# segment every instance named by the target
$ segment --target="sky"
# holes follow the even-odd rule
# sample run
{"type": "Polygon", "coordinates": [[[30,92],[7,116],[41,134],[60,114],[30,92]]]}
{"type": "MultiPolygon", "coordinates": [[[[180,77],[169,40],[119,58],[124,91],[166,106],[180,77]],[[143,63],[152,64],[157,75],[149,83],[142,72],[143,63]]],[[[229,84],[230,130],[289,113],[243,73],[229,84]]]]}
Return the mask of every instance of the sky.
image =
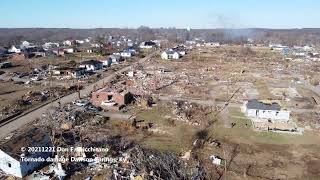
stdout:
{"type": "Polygon", "coordinates": [[[203,29],[224,28],[272,28],[276,29],[287,28],[320,28],[320,1],[314,0],[1,0],[0,4],[0,28],[28,28],[32,27],[53,28],[136,28],[142,25],[154,28],[167,27],[203,29]]]}

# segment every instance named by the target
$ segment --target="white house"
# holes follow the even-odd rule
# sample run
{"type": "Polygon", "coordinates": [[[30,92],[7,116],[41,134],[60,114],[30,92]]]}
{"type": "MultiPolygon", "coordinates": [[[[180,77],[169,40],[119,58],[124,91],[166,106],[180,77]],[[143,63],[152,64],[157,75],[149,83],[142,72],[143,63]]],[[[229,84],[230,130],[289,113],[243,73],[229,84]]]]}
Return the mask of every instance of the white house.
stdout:
{"type": "Polygon", "coordinates": [[[52,143],[50,138],[48,134],[44,131],[38,128],[33,128],[23,133],[18,136],[12,138],[8,141],[0,145],[0,168],[5,174],[12,175],[17,177],[22,178],[36,170],[46,163],[41,161],[47,159],[45,158],[51,157],[53,153],[43,151],[32,153],[28,153],[28,147],[52,147],[52,143]],[[30,161],[30,158],[34,159],[38,159],[38,161],[30,161]]]}
{"type": "Polygon", "coordinates": [[[120,55],[112,54],[114,55],[110,55],[109,57],[112,61],[112,63],[117,63],[121,61],[122,61],[122,57],[120,55]]]}
{"type": "Polygon", "coordinates": [[[204,46],[209,47],[220,47],[220,43],[218,42],[208,42],[204,44],[206,45],[204,46]]]}
{"type": "Polygon", "coordinates": [[[112,60],[109,56],[108,58],[101,60],[99,60],[103,63],[103,67],[110,67],[112,63],[112,60]]]}
{"type": "Polygon", "coordinates": [[[13,45],[8,49],[9,54],[10,53],[20,53],[21,51],[21,50],[17,48],[13,45]]]}
{"type": "Polygon", "coordinates": [[[55,76],[63,77],[68,79],[73,78],[81,78],[84,74],[85,76],[86,70],[86,68],[57,68],[52,70],[52,74],[55,76]]]}
{"type": "Polygon", "coordinates": [[[271,49],[272,50],[281,51],[288,48],[287,46],[284,46],[280,44],[269,44],[269,46],[271,49]]]}
{"type": "Polygon", "coordinates": [[[86,41],[82,40],[76,40],[75,42],[78,44],[82,44],[86,41]]]}
{"type": "Polygon", "coordinates": [[[99,70],[103,68],[103,63],[101,61],[95,60],[90,60],[86,61],[83,61],[80,66],[80,68],[86,68],[87,71],[94,71],[99,70]]]}
{"type": "Polygon", "coordinates": [[[91,41],[91,37],[87,37],[89,38],[84,39],[84,42],[89,43],[91,41]]]}
{"type": "Polygon", "coordinates": [[[29,47],[30,45],[31,44],[27,41],[22,41],[21,45],[20,46],[21,49],[25,49],[29,47]]]}
{"type": "Polygon", "coordinates": [[[255,100],[250,100],[246,102],[244,102],[242,109],[246,116],[252,118],[263,119],[267,119],[273,121],[288,121],[290,118],[290,111],[285,110],[281,110],[281,108],[279,104],[275,103],[267,104],[254,99],[255,100]]]}
{"type": "Polygon", "coordinates": [[[64,51],[65,53],[70,54],[74,53],[74,49],[72,48],[65,48],[64,51]]]}
{"type": "Polygon", "coordinates": [[[182,56],[181,55],[179,52],[171,50],[166,50],[168,51],[164,51],[161,55],[161,58],[164,59],[168,60],[169,59],[178,59],[182,56]]]}
{"type": "Polygon", "coordinates": [[[133,53],[132,55],[132,52],[128,51],[124,51],[120,53],[121,57],[128,58],[132,57],[133,53]]]}
{"type": "Polygon", "coordinates": [[[64,40],[66,41],[63,41],[63,45],[66,46],[71,46],[72,45],[72,41],[68,40],[64,40]]]}
{"type": "Polygon", "coordinates": [[[59,43],[48,42],[44,44],[41,46],[45,49],[55,48],[59,47],[59,43]]]}

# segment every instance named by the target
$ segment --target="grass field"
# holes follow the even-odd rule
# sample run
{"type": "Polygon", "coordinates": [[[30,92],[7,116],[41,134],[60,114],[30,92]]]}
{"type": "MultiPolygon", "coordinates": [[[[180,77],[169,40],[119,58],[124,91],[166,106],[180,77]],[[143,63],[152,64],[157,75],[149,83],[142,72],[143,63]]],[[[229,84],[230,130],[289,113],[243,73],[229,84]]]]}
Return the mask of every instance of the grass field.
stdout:
{"type": "Polygon", "coordinates": [[[187,125],[181,122],[174,122],[173,124],[169,117],[168,119],[166,116],[171,115],[170,109],[161,105],[150,110],[145,111],[137,116],[139,120],[145,120],[145,122],[150,122],[155,123],[155,128],[163,130],[168,133],[164,134],[155,134],[151,135],[145,139],[142,145],[146,147],[166,151],[168,150],[176,153],[180,153],[185,151],[191,148],[191,144],[198,129],[195,127],[187,125]]]}
{"type": "Polygon", "coordinates": [[[245,117],[243,113],[240,112],[240,109],[234,108],[229,108],[229,117],[231,121],[237,124],[232,128],[225,128],[222,122],[218,122],[212,125],[211,132],[215,137],[220,138],[225,138],[239,142],[252,143],[256,143],[279,144],[314,144],[320,143],[320,139],[319,135],[312,133],[305,132],[303,135],[298,135],[286,134],[271,132],[266,132],[254,131],[251,127],[251,121],[245,117]]]}

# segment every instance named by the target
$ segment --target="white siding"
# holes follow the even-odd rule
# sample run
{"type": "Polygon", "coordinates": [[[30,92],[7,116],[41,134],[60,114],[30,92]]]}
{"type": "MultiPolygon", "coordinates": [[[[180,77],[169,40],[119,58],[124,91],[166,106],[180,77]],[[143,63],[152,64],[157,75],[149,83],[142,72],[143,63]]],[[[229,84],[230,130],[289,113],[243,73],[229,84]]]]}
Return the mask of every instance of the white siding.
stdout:
{"type": "Polygon", "coordinates": [[[22,174],[21,171],[20,162],[10,156],[2,151],[1,149],[0,152],[0,169],[6,173],[7,174],[14,175],[14,176],[22,178],[22,174]],[[9,163],[12,166],[10,167],[9,168],[9,163]]]}
{"type": "Polygon", "coordinates": [[[169,59],[168,56],[169,55],[165,52],[164,51],[161,55],[161,58],[164,59],[169,59]]]}
{"type": "Polygon", "coordinates": [[[278,120],[289,120],[290,118],[290,111],[286,111],[280,110],[281,111],[271,110],[262,110],[252,109],[248,109],[246,110],[246,114],[248,117],[259,118],[265,119],[278,120]]]}

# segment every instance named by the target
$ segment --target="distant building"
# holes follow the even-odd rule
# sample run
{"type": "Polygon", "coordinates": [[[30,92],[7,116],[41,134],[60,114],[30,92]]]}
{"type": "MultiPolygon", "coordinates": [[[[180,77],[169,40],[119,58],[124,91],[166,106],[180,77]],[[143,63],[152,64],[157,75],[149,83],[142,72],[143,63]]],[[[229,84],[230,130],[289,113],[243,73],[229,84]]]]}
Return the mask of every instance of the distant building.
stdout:
{"type": "Polygon", "coordinates": [[[86,68],[87,71],[94,71],[99,70],[103,68],[103,63],[101,61],[95,60],[90,60],[86,61],[83,61],[80,66],[82,68],[86,68]]]}
{"type": "Polygon", "coordinates": [[[64,56],[65,52],[64,53],[64,49],[58,48],[56,48],[52,50],[52,53],[57,56],[64,56]]]}
{"type": "Polygon", "coordinates": [[[74,53],[74,49],[72,48],[66,48],[64,49],[63,49],[65,53],[70,54],[74,53]]]}
{"type": "Polygon", "coordinates": [[[92,98],[91,100],[93,105],[96,106],[101,107],[110,105],[112,106],[116,106],[120,107],[127,104],[131,103],[133,100],[133,96],[130,92],[123,90],[117,91],[107,87],[105,88],[104,88],[92,93],[92,98]]]}
{"type": "Polygon", "coordinates": [[[41,46],[45,49],[55,48],[59,47],[59,43],[56,43],[48,42],[44,44],[41,46]]]}
{"type": "Polygon", "coordinates": [[[53,76],[62,76],[66,78],[80,78],[86,74],[86,68],[73,68],[63,67],[61,68],[57,68],[53,70],[52,71],[53,76]]]}
{"type": "Polygon", "coordinates": [[[66,46],[71,46],[72,45],[72,41],[68,40],[64,40],[66,41],[63,41],[63,45],[66,46]]]}
{"type": "Polygon", "coordinates": [[[218,42],[208,42],[204,44],[206,45],[204,46],[209,47],[220,47],[220,43],[218,42]]]}
{"type": "Polygon", "coordinates": [[[76,44],[82,44],[86,41],[83,40],[75,40],[76,44]]]}
{"type": "Polygon", "coordinates": [[[115,55],[110,55],[109,57],[112,61],[112,63],[118,63],[122,61],[124,59],[120,56],[122,55],[117,55],[113,54],[115,55]]]}
{"type": "Polygon", "coordinates": [[[112,59],[110,57],[106,57],[108,58],[105,58],[101,60],[99,60],[103,63],[103,67],[110,67],[112,63],[112,59]]]}
{"type": "Polygon", "coordinates": [[[280,120],[288,121],[290,118],[290,111],[282,110],[281,109],[280,105],[276,103],[272,103],[270,104],[261,102],[257,100],[250,100],[246,102],[245,102],[243,106],[243,110],[247,117],[253,118],[264,119],[268,119],[276,121],[280,120]]]}
{"type": "Polygon", "coordinates": [[[142,42],[139,47],[142,49],[151,49],[157,47],[157,44],[155,42],[151,41],[145,41],[147,42],[142,42]]]}
{"type": "Polygon", "coordinates": [[[8,49],[9,54],[10,53],[21,53],[21,50],[17,48],[13,45],[8,49]]]}
{"type": "Polygon", "coordinates": [[[132,57],[133,56],[132,52],[128,51],[124,51],[120,53],[121,57],[128,58],[132,57]]]}
{"type": "Polygon", "coordinates": [[[280,44],[269,44],[269,46],[271,50],[282,51],[285,49],[289,49],[288,48],[287,46],[284,46],[280,44]]]}
{"type": "Polygon", "coordinates": [[[44,148],[48,147],[52,147],[52,143],[48,133],[42,130],[37,128],[33,128],[18,136],[13,138],[6,142],[0,145],[0,169],[7,174],[22,178],[36,170],[47,162],[27,161],[22,158],[28,159],[26,158],[38,158],[45,159],[52,156],[52,153],[43,151],[33,153],[28,151],[28,147],[40,147],[38,148],[44,147],[44,148]]]}
{"type": "Polygon", "coordinates": [[[22,41],[21,46],[20,44],[20,49],[25,49],[29,48],[30,44],[28,41],[22,41]]]}
{"type": "Polygon", "coordinates": [[[178,59],[182,56],[181,55],[179,52],[172,50],[168,50],[164,51],[161,55],[161,58],[166,60],[173,59],[178,59]]]}

